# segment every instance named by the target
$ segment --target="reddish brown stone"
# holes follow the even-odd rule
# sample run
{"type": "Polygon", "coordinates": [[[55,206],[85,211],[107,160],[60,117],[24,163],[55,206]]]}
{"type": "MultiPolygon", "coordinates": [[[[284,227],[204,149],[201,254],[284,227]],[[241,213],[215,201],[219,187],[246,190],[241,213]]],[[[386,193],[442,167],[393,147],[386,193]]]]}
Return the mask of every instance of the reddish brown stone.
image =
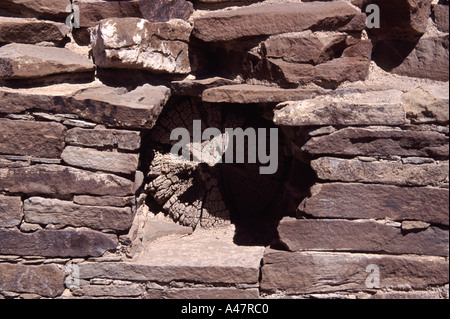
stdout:
{"type": "Polygon", "coordinates": [[[382,219],[387,217],[397,221],[408,220],[416,220],[445,225],[449,225],[449,193],[448,189],[431,188],[421,187],[402,187],[383,185],[375,185],[351,183],[332,183],[328,184],[316,184],[311,190],[312,196],[304,200],[299,207],[299,211],[304,212],[309,215],[321,218],[351,218],[382,219]]]}
{"type": "Polygon", "coordinates": [[[325,251],[343,251],[383,253],[392,254],[413,254],[439,256],[449,256],[449,247],[448,232],[437,227],[430,227],[422,231],[403,234],[401,229],[385,225],[372,221],[358,221],[323,219],[318,220],[306,219],[297,219],[285,217],[280,223],[278,227],[278,232],[281,240],[289,250],[294,251],[310,250],[325,251]]]}
{"type": "Polygon", "coordinates": [[[380,289],[386,288],[403,290],[406,286],[415,289],[425,289],[432,286],[445,285],[449,279],[449,263],[444,258],[438,257],[397,256],[351,253],[301,252],[291,252],[267,250],[264,257],[264,263],[262,267],[262,273],[261,290],[266,291],[282,291],[292,294],[343,291],[363,291],[368,289],[366,282],[371,272],[366,270],[369,265],[375,265],[379,267],[380,281],[380,289]]]}
{"type": "Polygon", "coordinates": [[[124,196],[133,194],[133,182],[125,178],[110,174],[95,173],[74,168],[55,165],[47,165],[43,164],[26,167],[10,168],[4,168],[0,169],[0,190],[15,193],[20,193],[32,195],[50,195],[54,196],[75,194],[98,195],[124,196]]]}
{"type": "Polygon", "coordinates": [[[133,17],[142,18],[142,15],[139,9],[139,5],[137,0],[127,1],[118,1],[86,0],[75,0],[74,4],[78,6],[80,14],[80,27],[91,27],[97,25],[99,21],[104,19],[116,17],[120,18],[127,17],[133,17]]]}
{"type": "Polygon", "coordinates": [[[435,132],[423,131],[393,130],[382,130],[359,128],[346,128],[327,135],[313,138],[306,143],[302,148],[305,152],[316,155],[323,154],[348,155],[368,155],[391,156],[395,155],[402,156],[408,156],[431,157],[439,159],[448,159],[449,155],[449,138],[443,134],[435,132]]]}
{"type": "Polygon", "coordinates": [[[63,269],[55,265],[46,265],[30,266],[18,264],[12,264],[2,263],[0,266],[0,291],[7,291],[19,293],[30,293],[37,294],[41,296],[54,298],[61,295],[65,289],[64,284],[65,273],[63,269]]]}
{"type": "Polygon", "coordinates": [[[13,230],[0,230],[0,255],[38,256],[49,257],[98,257],[108,250],[112,250],[116,248],[118,244],[117,237],[114,235],[101,233],[96,231],[68,229],[60,230],[43,230],[28,234],[13,230]]]}
{"type": "Polygon", "coordinates": [[[64,138],[66,131],[65,126],[57,123],[0,119],[0,153],[12,155],[24,155],[49,158],[59,157],[64,147],[64,138]]]}
{"type": "Polygon", "coordinates": [[[298,32],[313,28],[316,30],[351,31],[361,31],[365,26],[365,16],[356,9],[347,3],[343,2],[313,2],[311,3],[285,3],[242,8],[235,10],[216,12],[212,12],[195,19],[194,24],[194,35],[201,40],[208,42],[226,41],[251,36],[272,35],[291,32],[298,32]]]}
{"type": "Polygon", "coordinates": [[[187,21],[194,11],[192,2],[184,0],[139,0],[139,7],[142,14],[144,18],[152,22],[164,22],[168,21],[172,19],[181,19],[187,21]]]}

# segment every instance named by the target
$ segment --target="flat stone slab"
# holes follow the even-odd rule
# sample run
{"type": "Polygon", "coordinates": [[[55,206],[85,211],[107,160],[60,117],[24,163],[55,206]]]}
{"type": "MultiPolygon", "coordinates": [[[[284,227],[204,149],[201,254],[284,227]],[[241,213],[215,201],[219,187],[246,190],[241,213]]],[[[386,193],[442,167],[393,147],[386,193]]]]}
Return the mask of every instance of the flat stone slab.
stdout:
{"type": "Polygon", "coordinates": [[[0,190],[14,193],[18,193],[34,195],[91,195],[101,195],[124,196],[133,194],[133,181],[127,179],[116,175],[105,173],[96,173],[75,168],[56,165],[39,164],[26,167],[0,168],[0,190]]]}
{"type": "Polygon", "coordinates": [[[133,173],[137,170],[139,161],[139,154],[134,154],[104,151],[99,151],[94,149],[81,147],[67,146],[61,154],[61,158],[69,165],[81,168],[85,168],[93,170],[117,173],[129,174],[133,173]]]}
{"type": "Polygon", "coordinates": [[[25,221],[29,223],[40,224],[52,224],[64,226],[83,227],[87,227],[99,230],[105,230],[124,231],[128,230],[131,226],[133,218],[133,214],[130,207],[121,208],[115,207],[78,205],[70,201],[64,201],[56,199],[49,199],[38,197],[32,197],[25,200],[24,205],[24,211],[25,221]]]}
{"type": "Polygon", "coordinates": [[[202,99],[204,102],[225,103],[237,103],[241,104],[262,103],[278,103],[290,100],[308,99],[318,94],[324,93],[324,91],[319,89],[286,89],[256,85],[241,84],[239,85],[230,85],[212,88],[208,89],[203,92],[202,99]]]}
{"type": "Polygon", "coordinates": [[[343,2],[329,2],[325,3],[317,2],[309,3],[284,3],[241,8],[234,10],[212,12],[197,18],[194,21],[194,36],[206,42],[212,42],[227,41],[240,38],[253,36],[272,35],[293,32],[298,32],[313,28],[320,30],[347,31],[362,31],[365,27],[365,21],[366,17],[359,10],[347,3],[343,2]]]}
{"type": "Polygon", "coordinates": [[[0,229],[0,255],[38,256],[47,257],[99,257],[108,250],[115,250],[118,244],[117,235],[105,234],[97,231],[70,229],[68,228],[63,230],[42,230],[27,234],[14,230],[6,230],[0,229]]]}
{"type": "Polygon", "coordinates": [[[86,84],[65,84],[55,85],[39,88],[13,90],[5,87],[0,87],[0,97],[3,103],[0,113],[20,113],[30,109],[56,113],[68,113],[75,114],[82,119],[88,120],[111,127],[130,128],[152,128],[170,96],[170,89],[163,86],[153,86],[146,84],[131,91],[121,88],[109,87],[97,82],[86,84]]]}
{"type": "Polygon", "coordinates": [[[399,90],[388,90],[384,91],[359,93],[354,93],[336,97],[334,96],[321,96],[311,99],[295,102],[287,102],[278,105],[274,113],[274,121],[276,125],[293,126],[316,126],[339,125],[403,125],[406,121],[406,116],[404,106],[401,99],[403,92],[399,90]]]}
{"type": "Polygon", "coordinates": [[[217,87],[221,87],[227,85],[234,85],[239,84],[235,81],[219,77],[212,77],[214,78],[189,80],[177,81],[172,81],[171,85],[172,93],[173,95],[188,96],[192,96],[201,97],[203,92],[207,89],[217,87]]]}
{"type": "Polygon", "coordinates": [[[416,220],[445,225],[449,225],[449,189],[425,187],[403,187],[384,185],[376,185],[353,183],[330,183],[328,184],[317,184],[312,187],[311,192],[312,196],[304,200],[299,207],[299,211],[318,218],[350,218],[383,219],[387,217],[397,221],[408,220],[416,220]]]}
{"type": "Polygon", "coordinates": [[[312,138],[301,148],[309,154],[318,155],[327,155],[380,156],[384,156],[429,157],[439,159],[448,159],[449,155],[449,138],[443,134],[437,132],[427,131],[415,131],[405,130],[369,128],[357,128],[349,127],[335,132],[331,134],[312,138]]]}
{"type": "Polygon", "coordinates": [[[113,18],[104,20],[91,30],[91,43],[94,59],[97,66],[103,68],[114,68],[137,69],[143,70],[155,73],[184,74],[190,73],[191,69],[189,57],[189,48],[188,43],[192,28],[190,24],[182,20],[171,20],[167,22],[151,23],[148,20],[136,18],[113,18]]]}
{"type": "Polygon", "coordinates": [[[50,75],[66,73],[93,72],[95,68],[94,64],[87,58],[64,48],[49,47],[45,47],[26,44],[13,43],[4,46],[0,48],[0,80],[25,79],[42,77],[50,75]]]}
{"type": "Polygon", "coordinates": [[[39,157],[54,158],[59,158],[64,147],[64,136],[66,131],[66,127],[58,123],[34,121],[11,120],[7,119],[0,119],[0,153],[11,155],[23,155],[39,157]]]}
{"type": "Polygon", "coordinates": [[[383,224],[373,221],[358,221],[327,219],[314,220],[312,219],[298,219],[286,217],[281,220],[278,228],[278,232],[281,240],[289,250],[294,251],[314,250],[319,251],[330,251],[365,252],[395,254],[412,254],[438,256],[448,256],[449,242],[448,238],[449,232],[436,227],[430,227],[418,232],[412,232],[403,234],[401,229],[383,224]]]}
{"type": "Polygon", "coordinates": [[[6,196],[0,195],[0,227],[14,227],[20,224],[23,218],[22,201],[20,197],[16,196],[6,196]]]}
{"type": "Polygon", "coordinates": [[[448,181],[449,175],[449,162],[430,164],[423,164],[419,165],[413,164],[406,164],[398,162],[381,161],[367,162],[356,160],[350,160],[328,157],[322,157],[312,161],[311,164],[319,179],[327,181],[357,182],[387,184],[394,185],[417,186],[425,186],[429,185],[438,186],[448,181]]]}
{"type": "Polygon", "coordinates": [[[136,131],[105,129],[91,129],[73,128],[75,129],[68,130],[65,137],[65,142],[70,145],[76,146],[106,148],[112,147],[117,148],[120,150],[135,151],[139,149],[141,145],[141,139],[140,132],[136,131]]]}
{"type": "Polygon", "coordinates": [[[11,15],[23,17],[46,18],[52,18],[50,19],[59,18],[66,18],[69,14],[66,10],[67,6],[72,2],[69,0],[2,0],[0,3],[0,12],[9,13],[6,15],[11,15]]]}
{"type": "Polygon", "coordinates": [[[119,18],[128,17],[133,17],[142,18],[142,14],[139,8],[138,0],[124,1],[115,1],[93,0],[74,0],[73,2],[79,7],[80,15],[80,19],[79,23],[81,28],[88,27],[92,27],[98,24],[101,20],[115,17],[119,18]]]}
{"type": "Polygon", "coordinates": [[[372,282],[368,276],[374,273],[366,270],[369,265],[375,265],[379,267],[380,282],[379,289],[387,288],[399,290],[404,290],[406,286],[412,289],[425,289],[433,285],[445,285],[449,278],[449,265],[447,259],[440,257],[398,256],[354,253],[296,252],[277,251],[269,249],[265,252],[262,273],[261,289],[267,291],[282,291],[293,294],[341,291],[364,291],[368,289],[366,281],[372,282]]]}
{"type": "Polygon", "coordinates": [[[64,270],[55,265],[39,265],[35,266],[27,265],[2,263],[0,266],[0,291],[9,291],[19,293],[31,293],[46,297],[54,298],[62,294],[65,288],[64,285],[64,281],[65,275],[64,270]]]}
{"type": "Polygon", "coordinates": [[[193,235],[182,237],[178,236],[152,243],[147,249],[135,262],[113,263],[79,263],[80,273],[80,278],[85,279],[97,277],[127,280],[150,281],[163,282],[167,283],[175,280],[182,281],[205,283],[220,283],[225,284],[254,283],[258,282],[260,264],[264,251],[264,247],[237,246],[233,242],[234,228],[222,228],[214,231],[197,229],[193,235]]]}
{"type": "Polygon", "coordinates": [[[31,44],[48,41],[49,42],[58,42],[64,39],[65,36],[69,33],[70,29],[65,24],[52,21],[44,21],[31,18],[22,18],[0,17],[0,43],[26,43],[31,44]]]}

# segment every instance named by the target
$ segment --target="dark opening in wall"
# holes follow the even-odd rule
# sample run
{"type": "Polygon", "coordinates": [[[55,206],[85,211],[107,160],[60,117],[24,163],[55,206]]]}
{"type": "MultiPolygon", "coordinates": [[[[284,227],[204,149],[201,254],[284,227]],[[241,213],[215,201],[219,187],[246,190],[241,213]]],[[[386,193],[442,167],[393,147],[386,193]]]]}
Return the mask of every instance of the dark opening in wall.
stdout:
{"type": "Polygon", "coordinates": [[[194,227],[217,227],[231,223],[236,226],[235,243],[242,245],[269,245],[277,239],[277,223],[285,216],[294,216],[297,206],[307,194],[315,179],[315,175],[308,163],[302,163],[290,155],[289,148],[286,144],[283,130],[278,128],[270,121],[263,118],[263,108],[255,105],[209,104],[194,98],[175,97],[171,99],[153,129],[143,136],[142,165],[146,178],[144,191],[147,195],[148,206],[157,203],[164,212],[179,224],[194,227]],[[243,154],[237,138],[233,142],[232,162],[224,152],[219,163],[206,160],[198,161],[191,157],[191,161],[181,162],[173,161],[171,155],[172,147],[182,140],[177,134],[171,135],[177,129],[186,130],[189,134],[189,146],[192,153],[196,149],[223,146],[230,136],[226,134],[227,129],[250,133],[244,137],[244,162],[239,162],[239,154],[243,154]],[[213,128],[221,132],[220,136],[212,136],[209,140],[203,139],[201,143],[193,143],[195,126],[202,131],[213,128]],[[269,174],[262,173],[261,167],[267,168],[276,164],[278,168],[269,174]],[[260,156],[259,148],[264,149],[264,145],[267,158],[260,156]],[[251,132],[255,133],[253,141],[251,132]],[[277,132],[276,138],[273,131],[277,132]]]}

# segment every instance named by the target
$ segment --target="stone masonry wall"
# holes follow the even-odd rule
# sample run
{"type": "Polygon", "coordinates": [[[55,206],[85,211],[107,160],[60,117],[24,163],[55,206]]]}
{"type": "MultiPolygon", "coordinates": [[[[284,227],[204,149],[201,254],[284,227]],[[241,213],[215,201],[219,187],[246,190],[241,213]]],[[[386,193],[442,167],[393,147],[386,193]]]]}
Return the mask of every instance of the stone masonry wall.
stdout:
{"type": "MultiPolygon", "coordinates": [[[[449,298],[449,2],[425,0],[342,0],[338,1],[258,0],[129,0],[119,1],[87,0],[0,0],[0,299],[77,298],[225,299],[292,298],[449,298]],[[264,161],[233,164],[171,161],[172,130],[182,127],[192,132],[194,120],[202,120],[202,128],[251,128],[278,129],[278,171],[264,176],[258,172],[264,161]],[[380,8],[380,28],[368,28],[366,20],[370,3],[380,8]]],[[[195,137],[188,146],[200,150],[218,146],[215,138],[196,143],[195,137]]],[[[245,150],[254,148],[248,141],[245,150]]]]}

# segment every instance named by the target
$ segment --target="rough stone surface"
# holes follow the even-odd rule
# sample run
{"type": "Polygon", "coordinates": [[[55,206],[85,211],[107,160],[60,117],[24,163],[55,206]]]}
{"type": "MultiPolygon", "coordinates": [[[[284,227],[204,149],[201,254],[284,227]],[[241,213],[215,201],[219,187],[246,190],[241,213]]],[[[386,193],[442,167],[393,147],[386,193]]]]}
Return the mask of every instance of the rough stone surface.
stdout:
{"type": "Polygon", "coordinates": [[[361,31],[365,26],[365,16],[349,4],[342,2],[331,2],[325,3],[315,2],[313,3],[286,3],[242,8],[235,10],[219,12],[212,12],[197,18],[194,21],[194,36],[206,42],[228,41],[234,39],[252,36],[271,35],[292,32],[299,32],[312,28],[320,30],[325,29],[339,31],[361,31]]]}
{"type": "Polygon", "coordinates": [[[137,0],[125,1],[113,1],[105,0],[107,1],[97,0],[74,0],[73,3],[79,7],[80,15],[80,19],[79,23],[81,28],[88,27],[92,27],[98,24],[103,19],[118,17],[116,18],[133,17],[142,18],[142,15],[139,9],[139,5],[137,0]]]}
{"type": "Polygon", "coordinates": [[[434,19],[437,25],[437,27],[440,31],[448,33],[449,31],[449,5],[439,4],[435,4],[434,6],[433,4],[433,9],[434,19]]]}
{"type": "Polygon", "coordinates": [[[137,169],[139,160],[139,156],[136,154],[113,152],[98,151],[94,149],[85,148],[79,147],[69,146],[64,149],[60,157],[69,165],[92,170],[129,174],[134,173],[137,169]]]}
{"type": "Polygon", "coordinates": [[[370,221],[327,220],[329,219],[315,220],[297,219],[286,217],[280,222],[278,229],[280,239],[290,251],[314,250],[323,251],[345,251],[366,252],[394,254],[413,254],[439,256],[448,256],[448,230],[446,231],[436,227],[429,227],[428,229],[415,233],[402,234],[401,230],[397,228],[370,221]]]}
{"type": "Polygon", "coordinates": [[[144,19],[132,18],[113,18],[101,21],[91,32],[91,43],[93,50],[94,59],[97,66],[104,68],[119,68],[140,69],[157,73],[184,74],[188,74],[191,70],[189,58],[189,50],[187,42],[189,38],[192,28],[189,23],[182,20],[172,20],[168,22],[152,23],[144,19]]]}
{"type": "Polygon", "coordinates": [[[232,85],[224,86],[208,89],[203,92],[202,98],[204,102],[225,103],[238,103],[242,104],[261,103],[276,103],[288,100],[295,100],[309,98],[322,92],[318,89],[285,89],[254,85],[242,84],[240,85],[232,85]]]}
{"type": "Polygon", "coordinates": [[[69,13],[65,10],[70,4],[70,0],[2,0],[0,4],[0,13],[8,15],[24,17],[45,18],[65,18],[69,13]]]}
{"type": "Polygon", "coordinates": [[[67,229],[61,230],[43,230],[28,234],[13,230],[6,230],[0,229],[0,255],[7,255],[32,256],[55,257],[96,257],[100,256],[108,250],[114,250],[118,244],[116,235],[104,234],[96,231],[86,230],[67,229]]]}
{"type": "Polygon", "coordinates": [[[408,56],[404,59],[400,65],[393,67],[390,71],[399,75],[423,78],[428,78],[440,81],[449,81],[449,34],[439,36],[425,36],[421,37],[418,43],[408,56]]]}
{"type": "Polygon", "coordinates": [[[432,0],[400,0],[396,1],[374,0],[362,0],[362,11],[366,10],[367,5],[372,4],[378,5],[380,9],[380,28],[372,28],[368,31],[378,38],[401,39],[401,38],[418,36],[424,34],[426,31],[430,14],[432,0]]]}
{"type": "Polygon", "coordinates": [[[132,263],[80,263],[80,278],[85,279],[99,277],[125,280],[154,281],[168,283],[175,280],[180,281],[190,281],[202,283],[258,283],[259,267],[264,251],[264,247],[237,246],[232,239],[234,231],[230,231],[227,235],[216,236],[213,232],[199,230],[191,236],[179,238],[175,237],[170,240],[149,246],[139,259],[132,263]]]}
{"type": "Polygon", "coordinates": [[[75,94],[71,102],[71,108],[82,117],[90,119],[96,122],[107,124],[109,126],[131,128],[152,128],[163,108],[170,96],[170,90],[163,86],[153,86],[146,84],[129,92],[111,87],[101,86],[87,89],[75,94]]]}
{"type": "Polygon", "coordinates": [[[259,299],[259,291],[257,288],[243,289],[229,288],[216,287],[212,288],[179,288],[159,290],[154,289],[147,291],[146,298],[153,299],[259,299]]]}
{"type": "Polygon", "coordinates": [[[117,148],[120,150],[135,151],[140,148],[141,142],[140,132],[135,131],[104,129],[87,129],[75,128],[67,131],[65,138],[65,142],[70,145],[87,147],[108,148],[117,148]]]}
{"type": "Polygon", "coordinates": [[[316,173],[319,179],[331,181],[374,183],[395,185],[416,186],[425,186],[429,185],[438,186],[448,181],[449,175],[449,166],[448,162],[436,164],[426,164],[420,165],[397,163],[399,162],[365,162],[357,160],[349,160],[327,157],[322,157],[311,162],[312,167],[316,173]]]}
{"type": "Polygon", "coordinates": [[[343,33],[319,32],[306,31],[306,32],[284,34],[271,37],[257,47],[248,52],[244,60],[244,74],[246,78],[264,79],[278,84],[283,87],[303,85],[311,82],[327,88],[335,88],[345,81],[363,81],[368,77],[372,48],[371,41],[363,40],[349,36],[343,33]]]}
{"type": "Polygon", "coordinates": [[[449,120],[449,91],[448,87],[443,88],[431,86],[421,86],[405,93],[402,97],[405,104],[405,108],[407,116],[412,122],[417,124],[426,123],[431,123],[448,124],[449,120]]]}
{"type": "Polygon", "coordinates": [[[184,0],[139,0],[139,7],[141,11],[144,18],[152,22],[164,22],[168,21],[172,19],[177,19],[188,20],[191,15],[193,14],[194,10],[192,2],[184,0]]]}
{"type": "Polygon", "coordinates": [[[428,188],[406,188],[384,185],[374,185],[350,183],[333,183],[329,184],[316,184],[311,190],[312,196],[304,200],[298,209],[314,217],[325,218],[368,218],[383,219],[387,217],[398,221],[405,220],[416,220],[439,224],[448,225],[449,221],[448,209],[449,193],[448,189],[428,188]]]}
{"type": "Polygon", "coordinates": [[[12,193],[20,193],[32,195],[65,195],[76,194],[124,196],[132,194],[133,182],[127,179],[111,174],[95,173],[74,168],[52,165],[41,164],[43,165],[34,165],[29,167],[11,168],[0,169],[0,189],[3,191],[8,191],[12,193]]]}
{"type": "Polygon", "coordinates": [[[188,96],[192,96],[201,97],[203,92],[208,89],[216,87],[221,87],[227,85],[234,85],[239,84],[235,81],[219,77],[214,77],[212,78],[203,79],[197,80],[192,80],[174,81],[171,83],[172,93],[173,95],[188,96]]]}
{"type": "Polygon", "coordinates": [[[102,230],[127,231],[131,226],[133,216],[131,208],[122,208],[99,206],[87,206],[75,204],[72,202],[55,199],[48,199],[37,197],[32,197],[24,201],[24,211],[25,221],[29,223],[42,224],[52,224],[64,226],[83,227],[88,227],[93,229],[102,230]]]}
{"type": "Polygon", "coordinates": [[[405,113],[401,98],[402,92],[397,90],[349,94],[344,97],[340,97],[320,96],[313,99],[307,99],[297,102],[288,102],[277,105],[277,109],[274,113],[274,121],[276,125],[291,126],[315,126],[338,125],[401,125],[405,123],[405,113]]]}
{"type": "Polygon", "coordinates": [[[96,82],[91,85],[57,85],[44,88],[14,90],[6,88],[0,89],[0,96],[5,105],[0,109],[0,113],[14,113],[34,109],[50,112],[65,113],[72,113],[77,115],[81,118],[114,127],[137,128],[152,128],[170,96],[170,89],[163,86],[153,86],[146,84],[130,91],[123,88],[107,87],[96,82]]]}
{"type": "Polygon", "coordinates": [[[371,156],[375,155],[384,156],[394,155],[401,156],[407,156],[430,157],[440,159],[448,159],[449,152],[448,143],[448,137],[437,132],[417,131],[379,129],[357,128],[345,128],[328,135],[312,138],[301,148],[306,152],[317,155],[321,154],[352,155],[364,155],[371,156]]]}
{"type": "Polygon", "coordinates": [[[36,19],[24,18],[18,18],[0,17],[0,43],[9,43],[13,42],[20,43],[27,43],[32,44],[46,41],[57,42],[62,41],[69,31],[69,28],[64,24],[51,21],[40,21],[36,19]]]}
{"type": "Polygon", "coordinates": [[[118,298],[137,297],[143,294],[144,290],[143,286],[136,284],[132,284],[128,285],[86,285],[80,288],[73,289],[73,294],[77,296],[102,297],[114,297],[118,298]]]}
{"type": "Polygon", "coordinates": [[[64,270],[55,265],[46,265],[30,266],[26,265],[2,263],[0,266],[0,291],[7,291],[19,293],[30,293],[37,294],[41,296],[54,298],[61,295],[64,290],[64,270]]]}
{"type": "Polygon", "coordinates": [[[94,65],[90,60],[83,56],[74,53],[64,48],[46,47],[36,46],[28,44],[22,44],[12,43],[4,46],[0,48],[0,79],[6,80],[13,79],[35,78],[55,74],[67,73],[88,72],[94,71],[94,65]]]}
{"type": "Polygon", "coordinates": [[[423,289],[431,285],[444,285],[448,280],[449,264],[444,258],[434,257],[399,256],[347,253],[303,252],[289,252],[269,250],[265,253],[262,274],[261,290],[274,291],[280,290],[293,294],[350,290],[362,291],[367,289],[366,281],[370,273],[366,271],[367,266],[373,264],[378,266],[380,270],[380,288],[404,289],[406,286],[410,289],[423,289]]]}
{"type": "Polygon", "coordinates": [[[4,119],[0,119],[0,153],[14,155],[24,155],[51,158],[59,157],[64,147],[64,137],[66,130],[65,126],[57,123],[24,121],[19,121],[4,119]]]}
{"type": "Polygon", "coordinates": [[[77,195],[72,199],[75,204],[91,206],[105,206],[120,207],[131,206],[135,201],[135,197],[133,196],[122,197],[110,196],[93,196],[81,195],[77,195]]]}
{"type": "Polygon", "coordinates": [[[12,196],[6,196],[0,195],[0,227],[14,227],[20,224],[23,217],[22,202],[20,197],[12,196]]]}

